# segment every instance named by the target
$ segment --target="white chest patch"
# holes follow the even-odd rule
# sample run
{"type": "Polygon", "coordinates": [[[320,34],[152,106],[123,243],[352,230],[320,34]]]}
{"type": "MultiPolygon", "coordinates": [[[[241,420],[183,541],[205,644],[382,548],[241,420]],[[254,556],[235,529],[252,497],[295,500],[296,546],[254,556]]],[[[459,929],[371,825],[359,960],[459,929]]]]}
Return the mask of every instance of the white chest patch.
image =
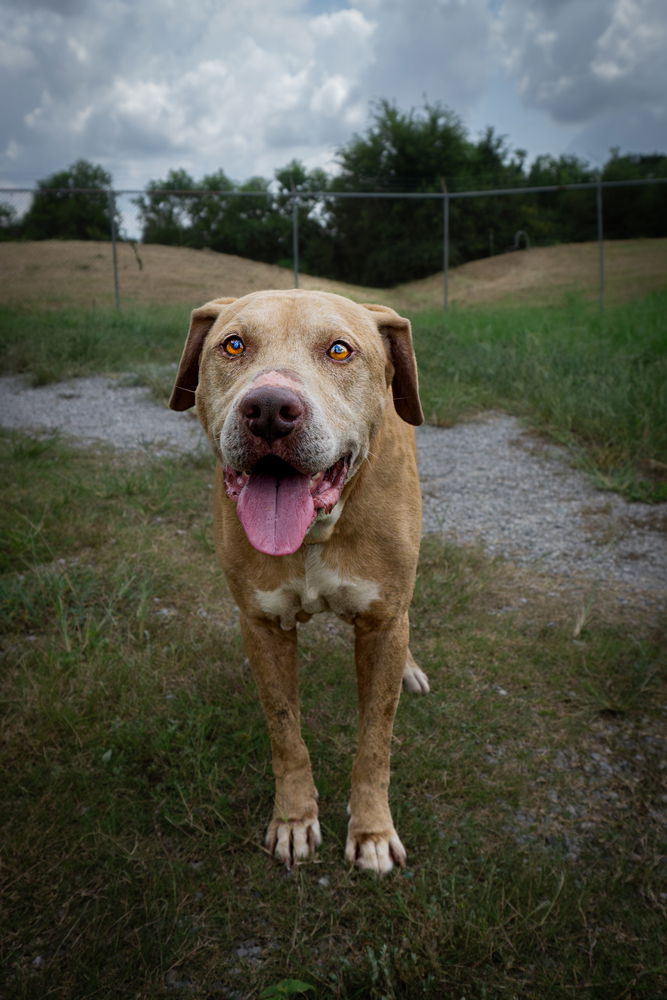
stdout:
{"type": "Polygon", "coordinates": [[[256,590],[255,597],[260,608],[267,616],[278,618],[283,629],[288,630],[294,628],[298,620],[302,621],[319,612],[330,610],[343,619],[350,619],[366,610],[380,595],[379,585],[374,581],[356,577],[344,577],[323,562],[318,545],[307,546],[304,568],[304,575],[292,578],[275,590],[256,590]]]}

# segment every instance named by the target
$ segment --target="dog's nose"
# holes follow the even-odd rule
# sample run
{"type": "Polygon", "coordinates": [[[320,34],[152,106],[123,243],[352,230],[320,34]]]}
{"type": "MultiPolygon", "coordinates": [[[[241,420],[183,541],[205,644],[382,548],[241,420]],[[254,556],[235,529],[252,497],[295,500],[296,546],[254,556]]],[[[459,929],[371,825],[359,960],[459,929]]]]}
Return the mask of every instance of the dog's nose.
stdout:
{"type": "Polygon", "coordinates": [[[275,440],[289,435],[301,422],[304,414],[304,406],[299,397],[291,390],[283,387],[269,386],[261,386],[248,392],[239,403],[239,411],[252,434],[265,440],[270,444],[275,440]]]}

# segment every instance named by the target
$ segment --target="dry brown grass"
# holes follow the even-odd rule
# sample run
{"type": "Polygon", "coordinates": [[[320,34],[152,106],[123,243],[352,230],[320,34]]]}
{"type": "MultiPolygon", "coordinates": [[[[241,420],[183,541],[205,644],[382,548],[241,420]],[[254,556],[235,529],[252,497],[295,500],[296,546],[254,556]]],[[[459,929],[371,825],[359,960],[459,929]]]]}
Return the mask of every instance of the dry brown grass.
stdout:
{"type": "MultiPolygon", "coordinates": [[[[129,243],[118,245],[120,294],[124,303],[197,304],[217,295],[241,295],[264,288],[291,288],[293,283],[291,270],[212,251],[144,244],[135,251],[129,243]]],[[[531,249],[473,262],[452,270],[449,277],[449,301],[465,305],[494,303],[550,305],[571,290],[592,298],[597,294],[598,247],[593,243],[531,249]]],[[[11,305],[37,304],[58,307],[87,305],[106,306],[113,304],[112,252],[110,243],[83,241],[45,241],[0,244],[0,266],[4,279],[0,291],[0,302],[11,305]]],[[[640,297],[667,284],[667,239],[606,242],[605,246],[607,299],[614,302],[640,297]]],[[[360,301],[381,301],[407,311],[441,306],[443,301],[443,273],[390,289],[365,288],[301,274],[300,287],[334,291],[360,301]]]]}
{"type": "MultiPolygon", "coordinates": [[[[599,254],[597,243],[562,245],[504,254],[468,263],[451,271],[449,279],[449,300],[462,305],[496,304],[527,305],[552,305],[570,291],[592,298],[598,294],[599,254]]],[[[604,244],[606,300],[617,303],[640,297],[667,286],[667,239],[609,241],[604,244]]],[[[413,309],[440,305],[443,301],[443,273],[401,286],[392,292],[404,300],[404,309],[413,309]]]]}
{"type": "MultiPolygon", "coordinates": [[[[130,243],[119,243],[117,249],[121,301],[135,303],[198,304],[217,296],[240,296],[259,289],[293,287],[292,270],[213,251],[158,245],[139,245],[135,251],[130,243]]],[[[83,241],[42,241],[0,244],[0,267],[4,276],[0,298],[3,304],[22,305],[38,296],[41,305],[64,307],[87,305],[98,306],[113,305],[114,297],[111,244],[107,242],[83,241]]],[[[325,279],[315,279],[302,275],[300,284],[306,288],[319,288],[358,298],[376,299],[384,293],[376,290],[358,288],[325,279]]]]}

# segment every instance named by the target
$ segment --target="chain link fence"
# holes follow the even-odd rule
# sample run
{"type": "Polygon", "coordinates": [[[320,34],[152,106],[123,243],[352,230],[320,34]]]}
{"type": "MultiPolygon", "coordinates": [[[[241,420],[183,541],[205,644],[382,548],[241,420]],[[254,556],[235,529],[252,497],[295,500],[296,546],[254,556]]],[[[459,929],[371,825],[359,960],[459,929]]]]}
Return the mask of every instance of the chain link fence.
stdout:
{"type": "MultiPolygon", "coordinates": [[[[600,310],[605,306],[605,202],[611,193],[625,189],[667,184],[667,177],[528,187],[516,187],[487,190],[449,191],[443,180],[441,192],[399,192],[341,191],[287,192],[223,190],[151,190],[150,195],[181,205],[201,199],[252,199],[264,202],[269,213],[278,213],[283,223],[282,252],[276,264],[290,258],[294,287],[299,287],[300,265],[300,210],[307,206],[310,213],[326,213],[326,207],[333,199],[421,202],[440,203],[442,218],[442,305],[446,311],[450,305],[449,282],[453,249],[456,245],[457,234],[451,220],[452,205],[472,199],[486,199],[489,206],[496,200],[521,196],[557,197],[569,192],[588,192],[590,199],[590,241],[596,241],[598,249],[598,299],[600,310]]],[[[116,307],[120,309],[122,291],[120,283],[117,248],[119,242],[130,243],[134,248],[138,266],[142,267],[138,247],[142,222],[137,200],[147,197],[147,192],[139,189],[107,190],[80,188],[28,189],[0,188],[0,241],[30,239],[94,239],[111,241],[111,279],[116,307]],[[43,219],[33,217],[37,197],[44,208],[43,219]]],[[[538,244],[540,240],[524,228],[516,228],[508,242],[506,220],[501,233],[494,226],[494,213],[489,211],[487,232],[489,256],[538,244]]],[[[615,231],[613,237],[629,236],[615,231]]]]}

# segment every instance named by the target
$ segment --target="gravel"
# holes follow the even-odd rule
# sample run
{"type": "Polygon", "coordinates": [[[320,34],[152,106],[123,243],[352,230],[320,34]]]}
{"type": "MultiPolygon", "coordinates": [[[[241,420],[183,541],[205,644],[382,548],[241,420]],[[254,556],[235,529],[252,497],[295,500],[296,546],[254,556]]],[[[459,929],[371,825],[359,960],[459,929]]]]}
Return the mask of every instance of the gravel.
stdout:
{"type": "Polygon", "coordinates": [[[616,494],[598,490],[586,476],[571,466],[565,449],[543,443],[514,417],[495,413],[478,420],[447,429],[421,427],[417,435],[427,531],[440,531],[460,542],[482,544],[487,551],[521,564],[537,564],[543,571],[565,575],[579,573],[644,590],[667,594],[667,504],[653,505],[628,502],[616,494]]]}
{"type": "MultiPolygon", "coordinates": [[[[599,491],[583,474],[572,468],[563,449],[542,443],[516,419],[501,413],[488,413],[481,419],[451,428],[418,427],[417,440],[424,499],[424,531],[441,532],[456,542],[481,544],[489,553],[567,577],[576,574],[642,591],[654,600],[667,595],[667,504],[652,505],[629,503],[613,493],[599,491]]],[[[176,413],[154,403],[145,388],[124,384],[123,379],[95,375],[31,389],[20,377],[0,378],[0,426],[37,432],[57,432],[89,444],[104,442],[122,450],[139,449],[161,455],[208,447],[193,413],[176,413]]]]}
{"type": "Polygon", "coordinates": [[[197,421],[189,413],[185,416],[154,403],[145,387],[127,385],[122,378],[99,376],[73,379],[35,388],[29,387],[21,377],[0,377],[0,427],[40,432],[58,432],[87,444],[104,442],[122,450],[148,449],[159,454],[184,452],[202,445],[203,435],[197,421]]]}

